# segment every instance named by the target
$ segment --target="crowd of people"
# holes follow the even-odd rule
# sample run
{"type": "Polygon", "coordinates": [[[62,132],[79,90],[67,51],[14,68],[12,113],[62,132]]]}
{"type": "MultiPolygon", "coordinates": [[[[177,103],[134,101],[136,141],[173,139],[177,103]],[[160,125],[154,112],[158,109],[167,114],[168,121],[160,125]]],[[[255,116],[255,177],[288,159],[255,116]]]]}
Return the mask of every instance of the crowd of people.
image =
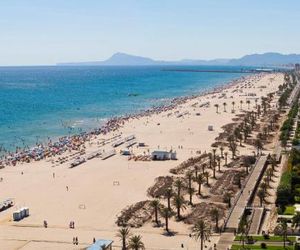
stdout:
{"type": "Polygon", "coordinates": [[[246,76],[233,81],[229,84],[224,85],[214,89],[210,91],[203,92],[199,95],[195,95],[183,97],[174,98],[167,104],[153,107],[143,111],[133,114],[128,114],[123,116],[115,117],[108,119],[106,123],[102,126],[89,132],[84,132],[77,135],[73,135],[61,137],[58,141],[54,142],[50,140],[46,143],[37,143],[35,147],[26,149],[18,148],[13,152],[7,153],[0,157],[0,167],[10,166],[14,166],[18,163],[23,162],[28,162],[35,161],[62,154],[67,151],[77,150],[81,150],[81,148],[88,141],[96,135],[107,134],[113,131],[117,131],[121,127],[128,121],[132,119],[139,119],[139,118],[173,110],[178,106],[185,103],[189,100],[208,94],[218,93],[224,89],[228,88],[241,82],[245,80],[246,76]]]}

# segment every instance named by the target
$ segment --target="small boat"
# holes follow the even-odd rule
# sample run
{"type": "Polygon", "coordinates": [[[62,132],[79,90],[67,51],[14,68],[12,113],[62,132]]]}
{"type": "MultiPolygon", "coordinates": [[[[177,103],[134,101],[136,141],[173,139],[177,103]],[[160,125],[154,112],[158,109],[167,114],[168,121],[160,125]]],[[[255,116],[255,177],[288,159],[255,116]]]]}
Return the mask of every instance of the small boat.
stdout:
{"type": "Polygon", "coordinates": [[[137,93],[129,93],[128,96],[131,97],[135,97],[140,95],[137,93]]]}

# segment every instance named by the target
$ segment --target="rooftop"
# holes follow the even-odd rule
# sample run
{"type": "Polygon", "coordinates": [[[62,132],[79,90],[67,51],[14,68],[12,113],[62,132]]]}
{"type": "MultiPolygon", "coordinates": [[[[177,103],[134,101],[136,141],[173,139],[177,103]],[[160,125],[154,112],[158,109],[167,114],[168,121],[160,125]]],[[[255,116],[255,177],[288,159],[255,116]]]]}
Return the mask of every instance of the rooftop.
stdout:
{"type": "Polygon", "coordinates": [[[97,250],[102,249],[102,246],[106,246],[104,247],[107,248],[114,242],[110,240],[106,240],[100,239],[98,240],[92,245],[87,248],[87,250],[97,250]]]}

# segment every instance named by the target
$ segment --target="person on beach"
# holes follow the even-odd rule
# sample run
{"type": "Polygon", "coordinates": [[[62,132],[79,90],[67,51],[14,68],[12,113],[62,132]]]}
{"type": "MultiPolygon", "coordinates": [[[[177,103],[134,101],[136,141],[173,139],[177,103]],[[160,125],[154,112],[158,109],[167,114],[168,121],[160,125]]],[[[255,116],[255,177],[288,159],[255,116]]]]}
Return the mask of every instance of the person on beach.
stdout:
{"type": "Polygon", "coordinates": [[[67,185],[66,187],[66,191],[69,191],[69,187],[67,185]]]}

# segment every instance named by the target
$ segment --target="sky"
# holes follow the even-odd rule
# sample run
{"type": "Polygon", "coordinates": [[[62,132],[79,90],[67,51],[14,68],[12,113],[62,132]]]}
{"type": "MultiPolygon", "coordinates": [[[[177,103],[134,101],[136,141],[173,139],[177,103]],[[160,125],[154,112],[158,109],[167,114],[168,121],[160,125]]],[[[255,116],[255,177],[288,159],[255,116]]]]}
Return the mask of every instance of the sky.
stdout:
{"type": "Polygon", "coordinates": [[[0,0],[0,66],[17,65],[50,65],[62,62],[76,62],[104,60],[117,52],[121,52],[148,57],[159,60],[200,59],[229,58],[236,58],[247,54],[268,52],[295,53],[300,53],[300,0],[294,0],[128,0],[0,0]]]}

